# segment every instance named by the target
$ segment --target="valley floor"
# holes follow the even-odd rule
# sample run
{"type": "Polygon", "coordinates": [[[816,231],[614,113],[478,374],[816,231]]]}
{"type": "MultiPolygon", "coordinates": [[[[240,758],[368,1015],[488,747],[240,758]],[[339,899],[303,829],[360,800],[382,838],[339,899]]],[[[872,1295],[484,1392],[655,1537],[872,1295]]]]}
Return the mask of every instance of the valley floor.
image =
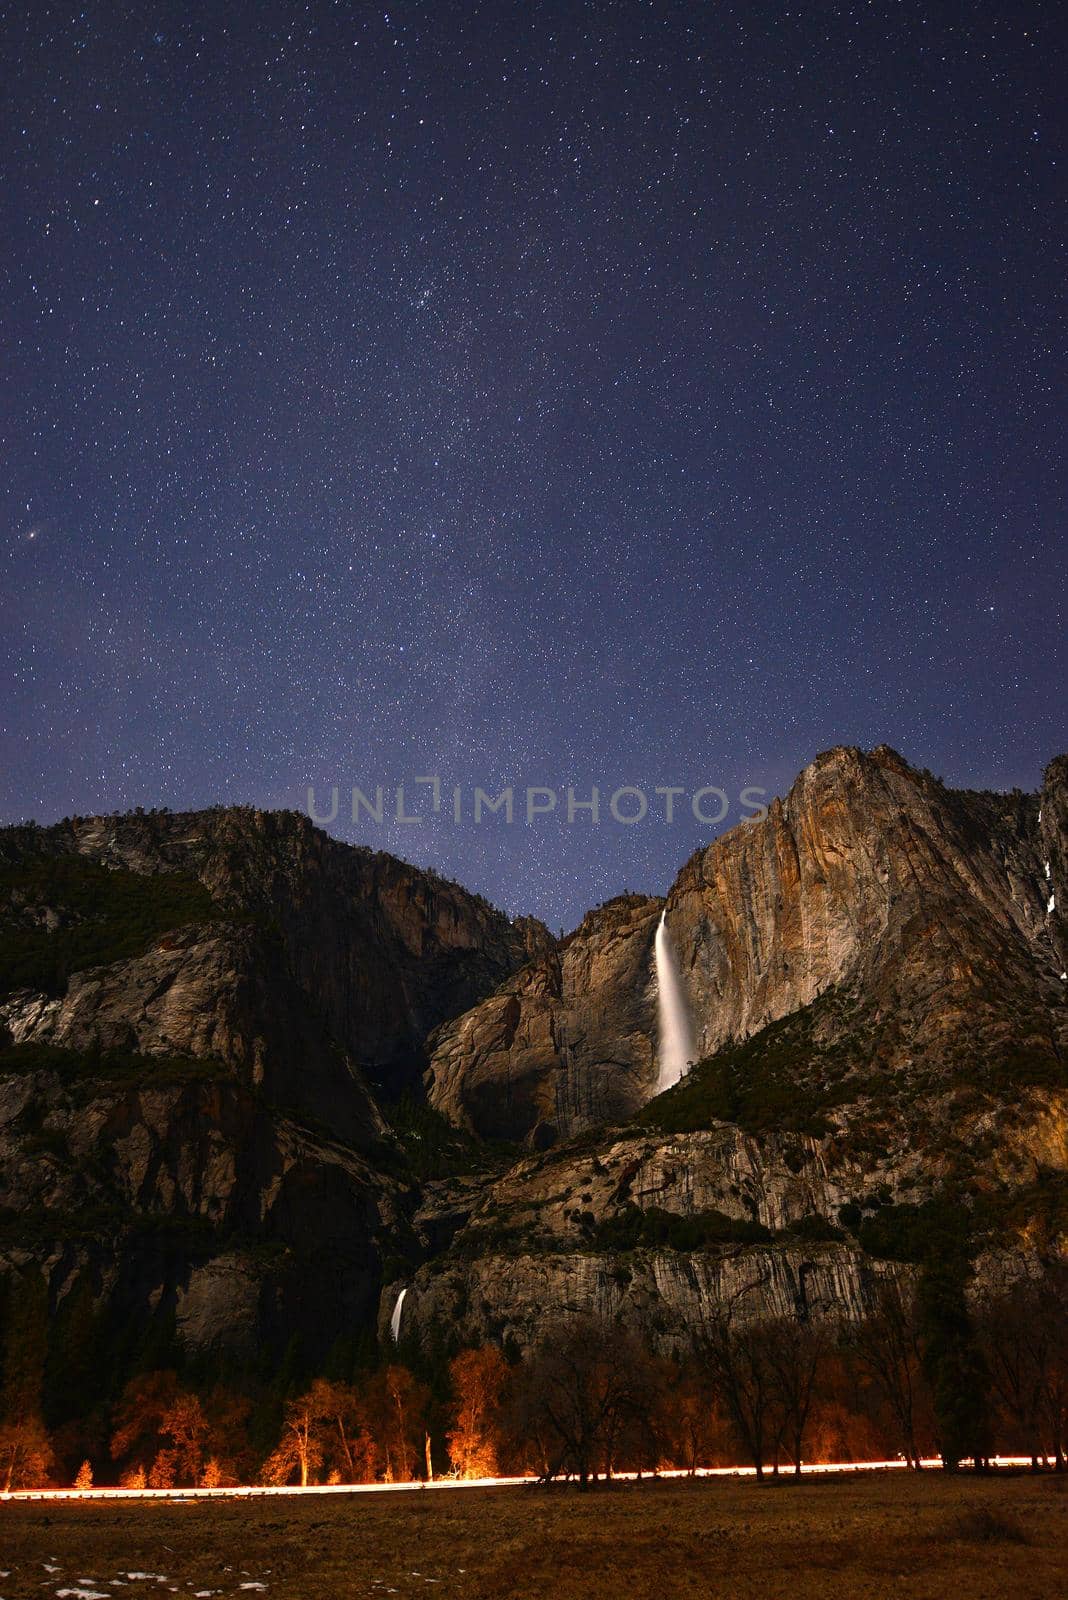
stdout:
{"type": "Polygon", "coordinates": [[[0,1506],[0,1595],[5,1600],[87,1600],[91,1596],[136,1600],[175,1593],[207,1599],[332,1600],[422,1595],[454,1600],[727,1600],[937,1600],[956,1592],[977,1600],[1042,1600],[1068,1592],[1068,1479],[1020,1474],[989,1479],[896,1473],[763,1485],[737,1480],[628,1484],[580,1497],[573,1489],[505,1488],[454,1494],[410,1493],[243,1501],[72,1503],[10,1503],[0,1506]]]}

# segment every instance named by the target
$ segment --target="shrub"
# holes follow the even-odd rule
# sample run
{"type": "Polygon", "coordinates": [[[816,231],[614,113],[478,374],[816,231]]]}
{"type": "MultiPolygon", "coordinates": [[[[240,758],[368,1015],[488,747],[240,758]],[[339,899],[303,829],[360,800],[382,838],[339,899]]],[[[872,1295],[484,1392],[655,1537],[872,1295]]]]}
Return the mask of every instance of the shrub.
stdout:
{"type": "Polygon", "coordinates": [[[0,1049],[0,1076],[48,1072],[56,1074],[65,1086],[74,1086],[100,1081],[118,1085],[127,1084],[149,1088],[180,1085],[191,1082],[214,1082],[229,1075],[229,1068],[217,1057],[196,1058],[173,1055],[148,1055],[127,1049],[79,1051],[43,1043],[29,1042],[0,1049]]]}
{"type": "Polygon", "coordinates": [[[696,1064],[682,1081],[650,1102],[638,1115],[637,1122],[672,1134],[707,1128],[716,1121],[731,1122],[753,1133],[776,1130],[821,1138],[831,1131],[826,1113],[834,1106],[856,1098],[866,1085],[844,1079],[845,1055],[837,1046],[825,1046],[816,1040],[817,1024],[824,1011],[835,1011],[834,998],[825,995],[820,1001],[772,1024],[742,1043],[732,1044],[696,1064]]]}
{"type": "Polygon", "coordinates": [[[842,1231],[818,1213],[808,1213],[789,1224],[785,1232],[793,1237],[806,1242],[827,1242],[842,1238],[842,1231]]]}
{"type": "Polygon", "coordinates": [[[400,1175],[426,1181],[479,1172],[515,1161],[520,1148],[497,1141],[483,1141],[452,1125],[443,1115],[412,1091],[406,1089],[395,1103],[386,1109],[394,1140],[382,1140],[376,1147],[376,1156],[380,1164],[400,1175]]]}
{"type": "Polygon", "coordinates": [[[72,973],[140,955],[164,934],[187,924],[216,920],[223,914],[203,884],[191,876],[175,873],[145,875],[123,870],[111,870],[77,855],[40,858],[0,873],[0,997],[22,987],[51,994],[63,994],[72,973]],[[59,917],[59,925],[50,930],[32,915],[47,910],[59,917]]]}
{"type": "Polygon", "coordinates": [[[917,1263],[929,1256],[965,1244],[976,1220],[972,1211],[959,1196],[940,1195],[919,1203],[907,1202],[895,1205],[882,1205],[871,1215],[863,1218],[856,1230],[858,1241],[866,1252],[878,1258],[917,1263]]]}
{"type": "Polygon", "coordinates": [[[681,1251],[697,1251],[731,1243],[757,1244],[772,1239],[771,1231],[758,1222],[748,1219],[734,1219],[717,1210],[709,1210],[686,1217],[654,1207],[644,1211],[630,1203],[613,1217],[604,1218],[593,1233],[594,1248],[607,1251],[624,1251],[639,1248],[657,1248],[681,1251]]]}

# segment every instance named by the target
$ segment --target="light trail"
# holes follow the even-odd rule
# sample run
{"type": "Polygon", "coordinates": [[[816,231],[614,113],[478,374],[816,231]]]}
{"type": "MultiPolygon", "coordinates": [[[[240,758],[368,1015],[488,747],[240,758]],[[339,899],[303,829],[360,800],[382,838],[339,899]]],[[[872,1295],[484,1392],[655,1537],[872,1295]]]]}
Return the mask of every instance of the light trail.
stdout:
{"type": "MultiPolygon", "coordinates": [[[[532,1476],[465,1479],[446,1477],[430,1481],[294,1486],[258,1485],[204,1488],[141,1488],[105,1487],[0,1491],[0,1501],[102,1501],[155,1500],[175,1503],[223,1498],[236,1499],[457,1490],[467,1490],[536,1485],[542,1480],[532,1476]]],[[[831,1463],[802,1463],[802,1476],[826,1474],[859,1474],[882,1471],[905,1471],[906,1463],[901,1459],[831,1463]]],[[[698,1468],[693,1474],[686,1469],[668,1469],[640,1475],[643,1482],[673,1479],[732,1477],[756,1477],[754,1466],[735,1466],[698,1468]]],[[[1030,1456],[993,1456],[989,1459],[992,1467],[1030,1467],[1030,1456]]],[[[613,1481],[638,1481],[637,1472],[613,1472],[613,1481]]],[[[923,1468],[942,1470],[940,1457],[923,1458],[923,1468]]],[[[793,1466],[780,1466],[779,1479],[794,1477],[793,1466]]],[[[764,1482],[774,1481],[771,1468],[765,1468],[764,1482]]]]}

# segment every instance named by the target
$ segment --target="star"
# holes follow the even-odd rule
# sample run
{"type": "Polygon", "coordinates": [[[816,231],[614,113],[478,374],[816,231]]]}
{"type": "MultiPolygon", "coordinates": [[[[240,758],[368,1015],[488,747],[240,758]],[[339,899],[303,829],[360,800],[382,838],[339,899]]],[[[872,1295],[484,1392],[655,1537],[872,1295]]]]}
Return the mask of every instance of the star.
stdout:
{"type": "Polygon", "coordinates": [[[499,902],[565,926],[625,886],[660,893],[710,836],[743,820],[746,787],[781,795],[801,766],[834,743],[890,744],[955,785],[1032,788],[1063,739],[1066,609],[1060,414],[1059,176],[1047,131],[1062,94],[1039,31],[986,4],[951,19],[831,12],[819,21],[765,5],[699,8],[676,29],[645,7],[561,9],[547,28],[515,8],[492,8],[476,27],[443,7],[364,17],[343,6],[293,14],[240,1],[215,15],[77,16],[69,28],[25,7],[12,57],[3,290],[7,339],[5,719],[0,808],[6,818],[232,803],[302,806],[308,785],[389,789],[437,773],[444,793],[550,788],[559,803],[527,828],[443,810],[432,828],[337,820],[343,836],[418,858],[499,902]],[[723,790],[729,813],[707,825],[681,800],[669,825],[655,789],[723,790]],[[650,796],[648,821],[613,823],[607,797],[629,785],[650,796]],[[567,788],[604,795],[607,822],[567,821],[567,788]]]}

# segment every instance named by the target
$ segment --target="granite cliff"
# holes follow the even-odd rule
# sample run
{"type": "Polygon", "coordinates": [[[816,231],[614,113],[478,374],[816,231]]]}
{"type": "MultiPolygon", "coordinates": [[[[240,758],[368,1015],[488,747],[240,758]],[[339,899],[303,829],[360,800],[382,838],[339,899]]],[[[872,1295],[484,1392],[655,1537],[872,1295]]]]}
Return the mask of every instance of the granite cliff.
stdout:
{"type": "Polygon", "coordinates": [[[180,1339],[202,1346],[281,1350],[298,1337],[314,1362],[338,1339],[375,1320],[384,1259],[396,1254],[412,1187],[404,1157],[378,1105],[418,1079],[425,1062],[424,1039],[440,1020],[478,999],[549,939],[538,923],[509,920],[458,886],[383,855],[338,844],[298,815],[221,811],[74,819],[49,829],[15,828],[0,833],[0,1027],[0,1263],[16,1271],[36,1262],[46,1271],[54,1308],[80,1284],[120,1320],[174,1326],[180,1339]]]}
{"type": "Polygon", "coordinates": [[[547,1313],[571,1308],[624,1316],[665,1349],[684,1345],[714,1298],[752,1284],[754,1305],[830,1318],[863,1314],[883,1273],[909,1271],[922,1230],[967,1222],[976,1261],[1011,1261],[1027,1250],[1062,1251],[1068,1222],[1068,757],[1051,762],[1040,795],[954,792],[885,748],[821,755],[762,820],[733,830],[690,858],[664,898],[628,895],[598,908],[561,941],[532,920],[511,921],[459,887],[389,857],[337,843],[297,816],[240,810],[87,819],[0,831],[0,1270],[44,1273],[55,1319],[80,1295],[115,1322],[198,1350],[279,1359],[295,1337],[313,1367],[340,1339],[385,1336],[402,1287],[401,1339],[439,1345],[490,1338],[523,1349],[547,1313]],[[658,1098],[654,932],[665,910],[702,1059],[679,1086],[658,1098]]]}
{"type": "Polygon", "coordinates": [[[859,1011],[879,1029],[879,1066],[887,1073],[966,1054],[973,1063],[1018,1048],[1058,1061],[1068,1041],[1064,988],[1064,905],[1067,762],[1051,764],[1042,796],[955,793],[883,747],[868,754],[844,747],[817,758],[763,820],[739,826],[690,858],[664,900],[625,897],[590,913],[576,932],[471,1012],[444,1025],[432,1039],[427,1096],[452,1121],[477,1133],[547,1142],[636,1112],[656,1090],[656,997],[651,950],[661,910],[665,908],[703,1058],[809,1006],[831,991],[853,998],[852,1016],[823,1024],[841,1035],[860,1027],[859,1011]]]}

